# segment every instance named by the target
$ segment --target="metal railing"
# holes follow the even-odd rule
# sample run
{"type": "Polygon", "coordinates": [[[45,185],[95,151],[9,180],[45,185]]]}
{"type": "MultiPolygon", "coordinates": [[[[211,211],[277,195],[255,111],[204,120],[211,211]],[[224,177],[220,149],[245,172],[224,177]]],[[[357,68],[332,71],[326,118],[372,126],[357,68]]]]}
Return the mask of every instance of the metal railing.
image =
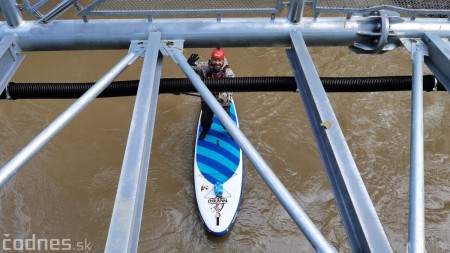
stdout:
{"type": "Polygon", "coordinates": [[[383,9],[388,10],[392,10],[403,13],[416,14],[441,14],[446,15],[450,14],[450,1],[446,0],[362,0],[358,1],[352,0],[312,0],[313,11],[318,12],[334,12],[357,13],[368,13],[383,9]]]}
{"type": "Polygon", "coordinates": [[[211,0],[207,1],[195,0],[188,1],[178,0],[173,0],[169,1],[165,0],[157,1],[131,0],[95,0],[79,13],[84,16],[99,15],[142,15],[146,16],[163,15],[179,15],[200,14],[253,13],[269,13],[274,14],[280,12],[282,5],[282,0],[261,0],[257,1],[243,0],[229,0],[225,1],[221,0],[211,0]]]}

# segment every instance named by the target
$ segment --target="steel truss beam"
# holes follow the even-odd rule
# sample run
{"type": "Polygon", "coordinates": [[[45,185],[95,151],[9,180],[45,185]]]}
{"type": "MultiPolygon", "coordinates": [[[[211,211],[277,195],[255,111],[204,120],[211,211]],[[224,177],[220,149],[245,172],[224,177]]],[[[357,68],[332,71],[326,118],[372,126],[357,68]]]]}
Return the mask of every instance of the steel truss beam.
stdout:
{"type": "Polygon", "coordinates": [[[146,48],[139,86],[133,113],[126,149],[111,221],[106,245],[105,252],[137,252],[139,235],[141,224],[147,177],[156,111],[160,76],[161,78],[162,60],[162,55],[159,53],[161,33],[151,33],[146,46],[142,41],[138,43],[137,52],[142,48],[146,48]]]}
{"type": "MultiPolygon", "coordinates": [[[[162,40],[168,40],[177,39],[185,41],[184,46],[189,48],[222,47],[259,47],[290,46],[289,30],[301,28],[304,39],[308,46],[347,46],[366,39],[364,34],[373,33],[379,23],[379,17],[371,21],[366,18],[356,16],[349,19],[342,17],[326,17],[314,19],[304,16],[298,24],[292,23],[286,18],[277,18],[273,20],[266,18],[223,18],[219,23],[216,19],[206,18],[156,19],[151,22],[144,19],[134,19],[130,20],[122,19],[92,20],[87,24],[78,20],[59,20],[48,25],[36,24],[36,22],[26,21],[21,25],[13,29],[5,23],[0,24],[0,37],[16,34],[19,39],[19,45],[24,51],[55,50],[127,49],[131,40],[146,40],[151,32],[158,31],[162,33],[162,40]]],[[[450,22],[446,19],[426,18],[417,18],[413,20],[406,20],[396,23],[390,23],[388,42],[392,44],[400,44],[399,38],[421,38],[425,31],[433,32],[442,37],[450,38],[450,22]]]]}
{"type": "Polygon", "coordinates": [[[315,138],[337,203],[338,209],[342,218],[353,252],[392,252],[391,248],[360,175],[326,94],[307,48],[301,32],[298,30],[290,32],[292,43],[292,49],[288,49],[287,52],[291,65],[315,138]]]}

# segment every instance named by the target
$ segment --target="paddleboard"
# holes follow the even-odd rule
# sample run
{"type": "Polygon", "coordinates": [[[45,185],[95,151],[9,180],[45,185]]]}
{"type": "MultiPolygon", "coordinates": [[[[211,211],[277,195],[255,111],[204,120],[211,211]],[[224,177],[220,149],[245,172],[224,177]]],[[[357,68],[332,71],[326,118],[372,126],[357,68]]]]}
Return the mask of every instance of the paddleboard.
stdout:
{"type": "MultiPolygon", "coordinates": [[[[216,236],[223,236],[230,230],[233,225],[241,204],[244,174],[243,165],[242,151],[237,144],[223,127],[218,118],[214,114],[212,126],[204,140],[199,139],[202,128],[199,120],[198,124],[195,148],[194,167],[194,182],[196,201],[200,216],[208,232],[216,236]]],[[[233,99],[231,100],[230,109],[230,116],[238,128],[239,124],[233,99]]]]}

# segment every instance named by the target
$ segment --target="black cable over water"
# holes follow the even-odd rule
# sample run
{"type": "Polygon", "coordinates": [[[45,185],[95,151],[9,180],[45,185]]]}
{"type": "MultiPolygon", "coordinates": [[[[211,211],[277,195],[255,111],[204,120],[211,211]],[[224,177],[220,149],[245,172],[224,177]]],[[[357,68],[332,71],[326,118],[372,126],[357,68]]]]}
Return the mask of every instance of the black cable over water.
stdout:
{"type": "MultiPolygon", "coordinates": [[[[5,91],[0,95],[0,99],[26,99],[77,98],[84,94],[94,83],[10,83],[5,91]]],[[[361,92],[384,91],[402,91],[411,90],[412,76],[394,76],[392,77],[363,77],[351,78],[347,77],[339,78],[321,78],[324,87],[327,92],[361,92]]],[[[220,91],[243,92],[296,92],[297,86],[294,77],[237,77],[239,78],[217,79],[204,81],[208,88],[213,92],[220,91]]],[[[103,97],[136,96],[139,80],[132,80],[130,81],[117,81],[110,84],[98,97],[103,97]]],[[[160,88],[160,93],[186,93],[197,92],[189,80],[184,78],[167,78],[161,79],[160,88]]],[[[435,77],[428,75],[423,77],[424,91],[431,91],[435,90],[442,91],[446,90],[441,83],[435,83],[435,77]]]]}

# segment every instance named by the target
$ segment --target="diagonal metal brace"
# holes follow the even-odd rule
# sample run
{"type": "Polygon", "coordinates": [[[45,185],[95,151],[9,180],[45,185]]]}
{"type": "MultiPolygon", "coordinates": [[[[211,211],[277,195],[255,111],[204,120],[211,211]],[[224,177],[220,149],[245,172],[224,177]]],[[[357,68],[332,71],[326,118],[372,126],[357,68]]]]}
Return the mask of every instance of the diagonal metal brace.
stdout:
{"type": "Polygon", "coordinates": [[[337,202],[338,209],[342,218],[353,252],[392,252],[391,248],[355,163],[326,94],[300,31],[291,31],[292,49],[287,50],[288,57],[309,119],[333,192],[337,202]]]}

